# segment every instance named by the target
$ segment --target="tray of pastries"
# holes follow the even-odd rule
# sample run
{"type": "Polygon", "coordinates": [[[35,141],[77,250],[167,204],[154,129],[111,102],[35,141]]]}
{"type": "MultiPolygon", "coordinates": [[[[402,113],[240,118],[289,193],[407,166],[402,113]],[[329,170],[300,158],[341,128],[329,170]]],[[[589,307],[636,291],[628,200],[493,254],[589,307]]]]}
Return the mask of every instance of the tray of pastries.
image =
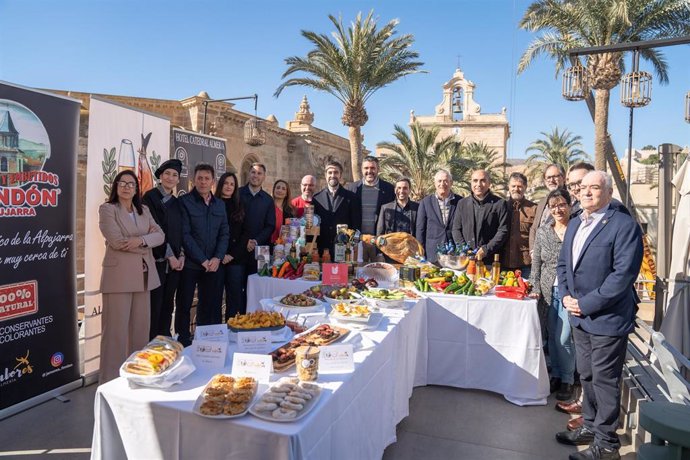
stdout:
{"type": "Polygon", "coordinates": [[[257,392],[258,384],[254,378],[250,377],[236,377],[226,374],[217,374],[211,379],[195,402],[193,412],[203,417],[218,419],[227,419],[241,417],[246,414],[257,392]]]}
{"type": "Polygon", "coordinates": [[[182,344],[169,337],[161,336],[157,336],[141,350],[133,353],[122,365],[120,369],[120,375],[126,378],[149,377],[157,377],[171,371],[179,362],[184,348],[182,344]]]}
{"type": "Polygon", "coordinates": [[[305,382],[299,382],[297,378],[282,378],[268,389],[251,407],[248,411],[253,415],[264,420],[276,422],[290,422],[298,420],[302,418],[310,412],[316,405],[321,395],[321,387],[317,384],[305,382]]]}
{"type": "Polygon", "coordinates": [[[286,344],[278,348],[270,353],[272,357],[274,370],[276,372],[282,372],[295,365],[295,359],[296,349],[301,346],[323,346],[331,344],[345,337],[350,331],[349,329],[334,325],[328,324],[322,324],[309,329],[296,337],[286,344]]]}

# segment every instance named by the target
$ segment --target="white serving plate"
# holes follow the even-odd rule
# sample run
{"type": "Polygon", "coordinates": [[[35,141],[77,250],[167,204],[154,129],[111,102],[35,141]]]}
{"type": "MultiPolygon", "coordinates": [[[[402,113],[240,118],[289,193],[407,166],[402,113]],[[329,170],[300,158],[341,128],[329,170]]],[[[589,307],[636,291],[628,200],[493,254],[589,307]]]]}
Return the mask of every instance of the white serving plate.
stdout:
{"type": "MultiPolygon", "coordinates": [[[[372,312],[369,316],[366,322],[356,321],[352,321],[347,318],[342,318],[333,316],[333,318],[338,324],[342,324],[354,330],[372,330],[377,328],[382,320],[384,315],[378,312],[372,312]]],[[[343,342],[344,343],[348,342],[346,338],[343,342]]]]}
{"type": "MultiPolygon", "coordinates": [[[[247,407],[242,413],[234,415],[227,415],[223,414],[217,415],[208,415],[200,413],[200,407],[204,400],[204,395],[206,388],[210,383],[210,382],[203,388],[196,401],[193,407],[193,411],[195,414],[205,418],[214,419],[229,419],[238,418],[246,415],[252,405],[256,402],[257,396],[259,394],[258,387],[259,386],[255,387],[255,391],[253,396],[247,405],[247,407]]],[[[222,374],[234,377],[230,374],[222,374]]]]}
{"type": "MultiPolygon", "coordinates": [[[[248,412],[256,417],[267,421],[283,423],[288,422],[293,422],[301,419],[310,413],[318,402],[322,393],[322,389],[320,389],[318,393],[312,397],[312,399],[306,402],[303,409],[299,411],[295,418],[289,419],[279,419],[272,416],[271,412],[265,411],[257,411],[254,406],[261,401],[261,397],[257,397],[250,407],[248,412]]],[[[277,386],[281,383],[276,382],[273,386],[277,386]]],[[[261,396],[269,391],[267,389],[261,396]]]]}
{"type": "MultiPolygon", "coordinates": [[[[291,340],[294,334],[292,330],[286,325],[284,328],[276,331],[271,331],[271,342],[275,343],[284,342],[291,340]]],[[[238,333],[229,330],[229,342],[237,342],[238,333]]]]}
{"type": "Polygon", "coordinates": [[[309,312],[322,311],[325,306],[325,302],[315,298],[311,298],[317,303],[313,306],[300,306],[288,305],[281,303],[281,299],[286,296],[278,296],[273,298],[274,311],[283,311],[288,310],[292,313],[300,312],[304,313],[309,312]],[[275,310],[276,307],[282,310],[275,310]]]}

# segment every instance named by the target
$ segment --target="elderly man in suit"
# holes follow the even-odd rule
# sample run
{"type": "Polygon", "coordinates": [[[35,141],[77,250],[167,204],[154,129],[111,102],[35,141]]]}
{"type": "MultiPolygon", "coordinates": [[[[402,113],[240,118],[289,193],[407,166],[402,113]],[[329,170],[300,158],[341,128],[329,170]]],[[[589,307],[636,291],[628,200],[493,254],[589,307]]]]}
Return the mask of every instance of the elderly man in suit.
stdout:
{"type": "Polygon", "coordinates": [[[491,192],[491,183],[488,172],[484,170],[474,170],[471,176],[471,183],[472,195],[459,203],[452,227],[452,234],[456,244],[461,245],[467,244],[472,249],[477,248],[476,256],[478,260],[486,259],[486,263],[491,263],[494,255],[500,252],[508,239],[509,221],[509,212],[507,202],[491,192]]]}
{"type": "Polygon", "coordinates": [[[581,181],[579,194],[583,211],[579,217],[571,220],[567,228],[557,267],[559,289],[564,307],[568,310],[575,340],[577,368],[579,372],[584,394],[583,403],[584,426],[576,430],[557,433],[556,438],[560,443],[576,445],[590,444],[589,449],[569,455],[571,460],[592,459],[619,459],[620,442],[616,433],[620,408],[620,381],[625,355],[628,334],[633,331],[637,304],[634,283],[638,275],[643,255],[641,230],[632,218],[611,205],[613,189],[611,176],[601,171],[591,171],[581,181]]]}
{"type": "MultiPolygon", "coordinates": [[[[375,235],[381,206],[391,202],[395,199],[394,186],[384,180],[379,178],[379,159],[373,156],[368,156],[363,159],[362,166],[362,175],[363,179],[346,185],[347,190],[354,193],[361,205],[360,220],[354,227],[360,229],[361,233],[375,235]]],[[[372,262],[376,259],[377,251],[375,246],[371,244],[362,242],[363,262],[372,262]]]]}
{"type": "Polygon", "coordinates": [[[434,176],[435,194],[424,197],[420,203],[417,214],[416,231],[416,238],[424,247],[427,260],[431,262],[437,262],[437,246],[444,245],[449,241],[453,241],[452,227],[457,205],[462,198],[452,193],[452,186],[453,180],[450,172],[440,169],[434,176]]]}
{"type": "Polygon", "coordinates": [[[358,228],[360,221],[360,204],[355,194],[342,187],[340,183],[342,177],[343,167],[338,161],[332,160],[326,165],[325,172],[327,187],[315,194],[312,201],[315,214],[321,218],[320,229],[320,234],[317,241],[319,253],[323,254],[324,249],[328,249],[333,258],[337,224],[346,224],[350,228],[358,228]]]}
{"type": "Polygon", "coordinates": [[[543,176],[544,183],[548,191],[545,197],[538,202],[534,218],[534,222],[530,229],[529,242],[530,251],[533,251],[537,229],[541,226],[552,220],[551,214],[547,208],[547,201],[549,193],[557,189],[565,187],[565,170],[561,165],[555,164],[550,164],[545,168],[543,176]]]}

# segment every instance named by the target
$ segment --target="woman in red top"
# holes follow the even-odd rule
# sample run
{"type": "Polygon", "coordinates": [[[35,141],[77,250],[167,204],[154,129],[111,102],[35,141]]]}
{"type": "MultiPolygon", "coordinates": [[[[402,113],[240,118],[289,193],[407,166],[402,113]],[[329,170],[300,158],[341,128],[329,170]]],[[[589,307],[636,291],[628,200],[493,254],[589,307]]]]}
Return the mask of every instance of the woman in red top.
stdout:
{"type": "Polygon", "coordinates": [[[289,184],[284,180],[279,179],[274,183],[272,195],[275,203],[276,221],[276,225],[273,233],[271,237],[271,243],[274,244],[280,235],[281,226],[285,223],[285,219],[294,217],[294,211],[291,204],[289,184]]]}

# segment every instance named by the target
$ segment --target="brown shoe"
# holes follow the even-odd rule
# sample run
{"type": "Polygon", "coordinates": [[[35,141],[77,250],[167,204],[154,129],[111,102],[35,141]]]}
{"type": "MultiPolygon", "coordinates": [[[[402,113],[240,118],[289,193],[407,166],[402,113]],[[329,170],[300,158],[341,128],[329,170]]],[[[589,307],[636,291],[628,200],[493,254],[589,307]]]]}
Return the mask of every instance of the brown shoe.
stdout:
{"type": "Polygon", "coordinates": [[[567,425],[567,429],[570,431],[574,431],[581,427],[582,426],[584,421],[583,416],[580,416],[575,418],[568,421],[567,425]]]}
{"type": "Polygon", "coordinates": [[[577,401],[572,401],[568,402],[557,402],[555,408],[556,410],[567,414],[578,415],[582,413],[582,408],[581,404],[577,401]]]}

